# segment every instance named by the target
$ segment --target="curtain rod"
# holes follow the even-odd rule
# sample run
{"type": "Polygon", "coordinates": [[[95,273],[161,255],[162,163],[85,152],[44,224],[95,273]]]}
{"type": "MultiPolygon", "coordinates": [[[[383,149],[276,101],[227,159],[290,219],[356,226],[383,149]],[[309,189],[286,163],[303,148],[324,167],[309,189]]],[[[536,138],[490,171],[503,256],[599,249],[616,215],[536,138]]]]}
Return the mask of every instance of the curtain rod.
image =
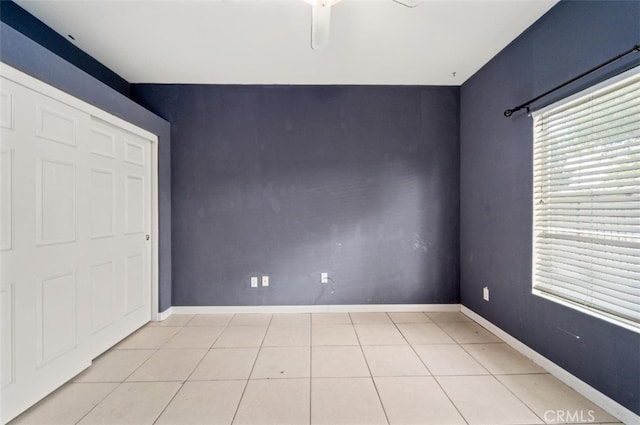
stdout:
{"type": "Polygon", "coordinates": [[[522,104],[510,109],[504,110],[504,117],[510,117],[515,112],[524,108],[526,108],[528,113],[530,112],[529,105],[546,96],[578,80],[610,64],[632,53],[636,53],[640,52],[640,43],[625,52],[599,65],[556,87],[522,104]]]}

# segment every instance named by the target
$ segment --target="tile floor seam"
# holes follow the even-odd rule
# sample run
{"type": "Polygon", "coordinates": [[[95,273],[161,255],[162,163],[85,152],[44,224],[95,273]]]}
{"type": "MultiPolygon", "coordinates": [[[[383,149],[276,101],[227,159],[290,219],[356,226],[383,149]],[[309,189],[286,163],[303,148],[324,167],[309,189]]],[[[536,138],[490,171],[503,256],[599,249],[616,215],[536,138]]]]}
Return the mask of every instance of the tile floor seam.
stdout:
{"type": "MultiPolygon", "coordinates": [[[[366,365],[369,372],[369,378],[372,382],[381,407],[385,416],[386,421],[388,425],[390,425],[390,421],[383,402],[381,397],[376,383],[364,352],[360,339],[359,335],[355,329],[355,324],[354,327],[354,331],[356,335],[356,339],[358,340],[358,344],[361,353],[364,359],[366,365]]],[[[385,312],[388,319],[390,319],[389,315],[385,312]]]]}
{"type": "Polygon", "coordinates": [[[124,382],[121,382],[117,384],[119,385],[115,385],[113,389],[109,392],[101,399],[90,409],[73,424],[77,425],[87,416],[101,404],[105,399],[119,388],[124,382]]]}
{"type": "Polygon", "coordinates": [[[188,325],[197,315],[198,314],[193,314],[192,317],[183,324],[183,328],[188,326],[188,325]]]}
{"type": "MultiPolygon", "coordinates": [[[[486,375],[492,375],[491,370],[490,372],[484,364],[483,364],[469,352],[464,348],[463,344],[456,343],[456,344],[459,348],[463,350],[463,352],[470,356],[470,358],[476,362],[486,373],[486,375]]],[[[438,374],[431,374],[435,377],[436,376],[469,376],[467,377],[476,376],[482,376],[477,374],[473,375],[461,374],[452,374],[448,375],[438,374]]],[[[430,345],[428,344],[415,344],[418,345],[430,345]]],[[[432,344],[435,345],[441,345],[439,344],[432,344]]],[[[446,344],[441,344],[444,345],[446,344]]],[[[450,345],[452,344],[447,344],[450,345]]]]}
{"type": "MultiPolygon", "coordinates": [[[[252,378],[249,380],[254,381],[273,381],[292,380],[307,380],[311,378],[307,377],[291,377],[279,378],[263,377],[261,378],[252,378]]],[[[226,381],[230,379],[224,379],[226,381]]],[[[239,380],[241,379],[237,379],[235,380],[239,380]]],[[[198,381],[201,382],[203,381],[198,381]]]]}
{"type": "Polygon", "coordinates": [[[256,356],[253,361],[253,363],[248,375],[246,382],[242,391],[237,405],[233,416],[229,425],[233,425],[236,419],[239,410],[241,405],[252,375],[263,345],[266,338],[267,333],[273,319],[273,314],[271,314],[266,328],[259,347],[257,351],[256,356]]]}
{"type": "MultiPolygon", "coordinates": [[[[235,315],[235,313],[223,328],[221,332],[216,336],[204,355],[197,363],[191,372],[186,378],[184,382],[190,381],[189,380],[195,371],[201,364],[207,356],[209,352],[217,341],[226,330],[229,326],[229,324],[235,315]]],[[[194,314],[194,318],[196,317],[194,314]]]]}
{"type": "MultiPolygon", "coordinates": [[[[79,419],[75,424],[76,425],[78,424],[88,415],[99,405],[112,393],[123,384],[128,381],[126,380],[131,376],[149,360],[159,349],[153,349],[153,353],[149,357],[126,376],[122,381],[118,382],[116,386],[106,395],[79,419]]],[[[98,383],[112,383],[110,382],[95,382],[98,383]]],[[[87,369],[89,369],[93,364],[93,360],[91,364],[87,369]]],[[[106,354],[108,351],[102,354],[106,354]]],[[[126,351],[125,349],[121,351],[126,351]]],[[[101,356],[95,357],[97,358],[101,356]]]]}
{"type": "MultiPolygon", "coordinates": [[[[406,337],[401,331],[397,323],[393,322],[393,323],[397,330],[405,340],[412,351],[420,361],[427,370],[429,372],[430,376],[434,376],[433,372],[431,370],[419,355],[412,344],[409,341],[406,337]]],[[[428,344],[421,344],[424,345],[430,345],[428,344]]],[[[415,344],[418,345],[422,345],[420,344],[415,344]]]]}
{"type": "MultiPolygon", "coordinates": [[[[444,389],[436,378],[436,377],[426,363],[420,356],[417,352],[414,347],[400,330],[397,323],[392,321],[394,325],[398,331],[407,342],[413,352],[428,371],[433,380],[438,386],[438,387],[449,401],[466,424],[469,425],[469,422],[459,409],[450,396],[444,389]]],[[[455,345],[459,345],[456,341],[455,345]]],[[[429,345],[428,343],[423,345],[429,345]]],[[[415,345],[420,345],[419,343],[415,345]]]]}
{"type": "Polygon", "coordinates": [[[173,380],[161,379],[157,379],[159,380],[139,381],[132,381],[122,382],[122,384],[141,384],[160,383],[182,383],[186,382],[186,380],[180,379],[173,380]]]}
{"type": "MultiPolygon", "coordinates": [[[[163,343],[158,347],[158,350],[162,349],[167,343],[177,335],[180,331],[179,329],[178,331],[176,333],[169,338],[163,343]]],[[[180,329],[182,329],[185,327],[177,327],[180,329]]],[[[141,328],[144,329],[144,328],[145,327],[141,328]]]]}
{"type": "MultiPolygon", "coordinates": [[[[127,378],[128,379],[139,369],[152,357],[160,350],[158,349],[151,349],[148,351],[154,351],[146,358],[141,364],[136,367],[127,375],[126,375],[122,381],[115,381],[115,382],[119,384],[127,382],[127,378]]],[[[92,381],[90,382],[105,383],[109,383],[114,381],[93,381],[92,381]]],[[[86,370],[89,369],[93,364],[93,360],[91,364],[86,370]]],[[[118,351],[127,351],[126,349],[122,349],[118,351]]],[[[74,378],[75,383],[75,379],[79,377],[79,375],[74,378]]],[[[111,352],[109,351],[108,351],[104,353],[111,352]]]]}
{"type": "MultiPolygon", "coordinates": [[[[230,318],[230,319],[227,323],[222,330],[214,340],[206,351],[204,355],[196,364],[192,370],[188,375],[182,382],[178,390],[174,394],[169,401],[164,407],[156,418],[153,422],[153,425],[155,425],[160,418],[171,404],[173,401],[184,387],[184,384],[188,381],[207,355],[213,345],[227,328],[229,324],[235,315],[230,318]]],[[[194,319],[198,315],[195,315],[181,327],[185,329],[188,323],[194,319]]],[[[165,342],[166,345],[173,337],[165,342]]],[[[158,380],[153,382],[159,382],[158,380]]],[[[172,382],[178,382],[177,380],[172,382]]]]}
{"type": "Polygon", "coordinates": [[[447,331],[442,325],[446,323],[455,323],[453,322],[445,322],[437,323],[439,322],[434,322],[437,327],[446,334],[459,345],[461,345],[461,344],[451,333],[447,332],[447,331]]]}
{"type": "Polygon", "coordinates": [[[547,421],[546,421],[537,414],[528,404],[515,393],[506,385],[499,379],[498,379],[496,375],[492,374],[491,373],[492,378],[496,381],[510,393],[519,401],[532,413],[540,420],[542,424],[547,424],[547,421]]]}
{"type": "MultiPolygon", "coordinates": [[[[551,373],[545,371],[545,373],[531,373],[509,374],[495,374],[493,375],[496,379],[500,383],[526,406],[545,424],[553,423],[555,422],[548,422],[542,417],[523,399],[501,380],[498,378],[501,376],[539,376],[546,375],[554,379],[557,379],[551,373]]],[[[587,399],[588,402],[592,404],[596,407],[600,409],[605,413],[613,417],[618,420],[615,416],[596,404],[587,399]]],[[[607,424],[619,424],[622,422],[595,422],[595,423],[604,425],[607,424]]],[[[566,385],[570,390],[576,393],[581,396],[581,394],[577,393],[573,388],[567,385],[561,381],[559,381],[562,385],[566,385]]]]}
{"type": "MultiPolygon", "coordinates": [[[[538,415],[530,406],[513,391],[499,379],[498,380],[498,376],[524,375],[541,375],[539,374],[534,374],[528,373],[530,374],[491,374],[492,377],[497,381],[519,400],[522,403],[535,415],[541,420],[543,424],[548,424],[548,422],[538,415]]],[[[550,375],[549,373],[546,374],[550,375]]]]}
{"type": "Polygon", "coordinates": [[[541,372],[535,372],[517,373],[519,372],[511,373],[495,373],[491,372],[487,366],[483,364],[479,358],[471,351],[466,348],[465,345],[472,345],[474,344],[459,344],[462,349],[466,352],[477,362],[489,372],[489,374],[494,376],[507,375],[532,374],[532,375],[541,374],[549,374],[549,372],[541,366],[536,363],[528,357],[516,351],[504,341],[489,343],[477,343],[474,345],[482,344],[482,345],[497,344],[502,344],[510,350],[512,350],[518,355],[528,360],[539,368],[541,372]]]}
{"type": "Polygon", "coordinates": [[[183,381],[178,389],[169,400],[167,403],[161,410],[157,416],[152,423],[152,425],[155,425],[160,418],[164,413],[168,407],[173,401],[184,386],[185,381],[183,381]]]}

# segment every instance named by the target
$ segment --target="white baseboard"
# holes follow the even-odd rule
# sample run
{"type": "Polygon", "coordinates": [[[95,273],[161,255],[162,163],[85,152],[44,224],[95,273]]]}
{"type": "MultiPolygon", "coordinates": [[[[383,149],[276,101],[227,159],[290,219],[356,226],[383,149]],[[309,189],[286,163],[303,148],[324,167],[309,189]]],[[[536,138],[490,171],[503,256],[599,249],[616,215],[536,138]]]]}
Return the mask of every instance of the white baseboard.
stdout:
{"type": "Polygon", "coordinates": [[[364,304],[362,305],[283,305],[259,306],[174,306],[162,313],[163,314],[169,310],[172,311],[168,314],[205,314],[228,313],[315,313],[338,312],[451,312],[456,312],[460,311],[460,304],[364,304]]]}
{"type": "Polygon", "coordinates": [[[157,318],[152,319],[152,321],[163,321],[165,320],[173,314],[173,309],[174,308],[170,307],[168,308],[162,312],[159,312],[156,317],[157,318]]]}
{"type": "Polygon", "coordinates": [[[494,334],[517,351],[527,357],[564,383],[600,407],[626,424],[640,424],[640,417],[628,409],[594,388],[543,356],[484,318],[466,307],[461,305],[461,312],[494,334]]]}

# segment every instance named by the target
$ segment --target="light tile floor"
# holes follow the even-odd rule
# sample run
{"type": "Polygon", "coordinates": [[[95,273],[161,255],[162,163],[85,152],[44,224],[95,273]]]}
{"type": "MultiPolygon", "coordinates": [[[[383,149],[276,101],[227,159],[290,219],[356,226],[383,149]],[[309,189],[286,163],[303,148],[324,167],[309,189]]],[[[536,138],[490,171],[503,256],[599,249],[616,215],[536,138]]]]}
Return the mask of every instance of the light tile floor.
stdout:
{"type": "Polygon", "coordinates": [[[584,398],[514,350],[488,331],[459,313],[323,313],[319,314],[256,314],[174,315],[163,322],[149,324],[95,360],[90,368],[15,420],[10,424],[82,424],[182,425],[195,424],[297,425],[454,424],[546,424],[568,416],[584,423],[619,423],[616,419],[584,398]]]}

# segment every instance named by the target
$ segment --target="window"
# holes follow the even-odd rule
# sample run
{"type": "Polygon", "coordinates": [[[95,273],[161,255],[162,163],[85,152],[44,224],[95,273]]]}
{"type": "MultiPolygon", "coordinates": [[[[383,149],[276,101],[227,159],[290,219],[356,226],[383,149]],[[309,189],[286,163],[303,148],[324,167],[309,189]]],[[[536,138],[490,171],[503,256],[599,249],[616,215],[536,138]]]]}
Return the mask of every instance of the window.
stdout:
{"type": "Polygon", "coordinates": [[[640,332],[640,68],[636,68],[576,95],[534,113],[534,195],[533,244],[533,292],[539,295],[640,332]]]}

